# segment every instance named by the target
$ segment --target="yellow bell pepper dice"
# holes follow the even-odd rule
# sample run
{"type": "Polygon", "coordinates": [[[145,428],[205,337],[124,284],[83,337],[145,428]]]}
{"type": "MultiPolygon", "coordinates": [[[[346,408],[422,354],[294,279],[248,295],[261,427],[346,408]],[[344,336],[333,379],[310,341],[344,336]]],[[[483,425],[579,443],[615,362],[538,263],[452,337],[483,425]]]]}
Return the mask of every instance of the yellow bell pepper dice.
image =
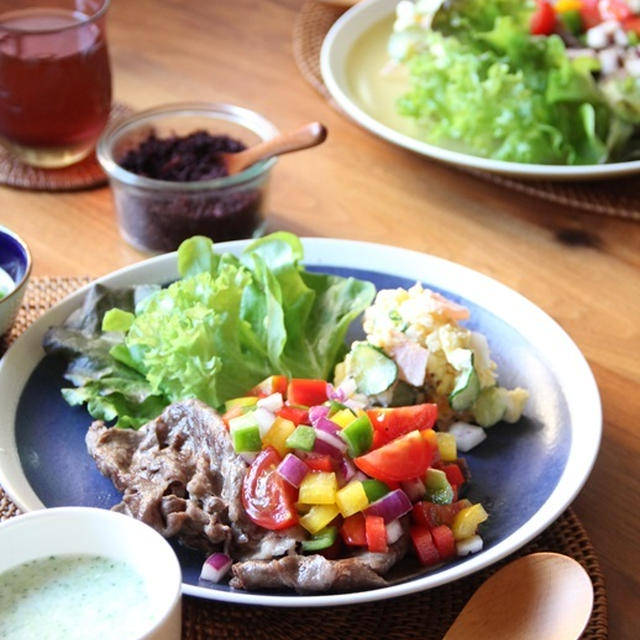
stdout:
{"type": "Polygon", "coordinates": [[[331,416],[330,420],[342,428],[347,426],[356,419],[355,415],[350,409],[346,408],[347,409],[341,409],[331,416]]]}
{"type": "Polygon", "coordinates": [[[301,526],[311,533],[315,534],[329,524],[339,513],[338,507],[334,504],[332,505],[314,505],[304,516],[300,517],[299,522],[301,526]]]}
{"type": "Polygon", "coordinates": [[[476,534],[478,525],[487,520],[488,515],[482,505],[479,503],[463,509],[457,513],[451,527],[456,540],[462,540],[470,537],[476,534]]]}
{"type": "Polygon", "coordinates": [[[276,419],[270,429],[262,438],[263,447],[270,445],[274,447],[283,458],[289,450],[286,444],[286,441],[295,429],[295,424],[291,421],[277,416],[276,419]]]}
{"type": "Polygon", "coordinates": [[[298,501],[303,504],[323,505],[336,503],[337,482],[336,474],[333,472],[324,472],[314,471],[307,474],[300,485],[298,501]]]}
{"type": "Polygon", "coordinates": [[[367,495],[361,482],[354,480],[336,492],[336,504],[342,516],[347,517],[363,510],[369,505],[369,501],[367,495]]]}
{"type": "Polygon", "coordinates": [[[437,432],[436,434],[439,453],[442,461],[447,462],[455,462],[457,459],[457,449],[455,436],[449,433],[443,432],[437,432]]]}
{"type": "Polygon", "coordinates": [[[555,13],[563,13],[571,11],[580,11],[583,3],[582,0],[557,0],[554,6],[555,13]]]}

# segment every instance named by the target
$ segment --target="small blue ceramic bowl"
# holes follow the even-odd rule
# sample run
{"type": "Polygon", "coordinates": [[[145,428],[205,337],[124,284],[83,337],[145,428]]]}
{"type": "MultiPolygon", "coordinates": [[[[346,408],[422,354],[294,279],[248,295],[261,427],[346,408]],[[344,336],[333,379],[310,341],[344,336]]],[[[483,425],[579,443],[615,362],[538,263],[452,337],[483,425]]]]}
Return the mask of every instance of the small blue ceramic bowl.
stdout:
{"type": "Polygon", "coordinates": [[[26,285],[31,272],[32,264],[31,254],[27,245],[20,237],[5,227],[0,226],[0,336],[8,331],[15,319],[26,290],[26,285]]]}

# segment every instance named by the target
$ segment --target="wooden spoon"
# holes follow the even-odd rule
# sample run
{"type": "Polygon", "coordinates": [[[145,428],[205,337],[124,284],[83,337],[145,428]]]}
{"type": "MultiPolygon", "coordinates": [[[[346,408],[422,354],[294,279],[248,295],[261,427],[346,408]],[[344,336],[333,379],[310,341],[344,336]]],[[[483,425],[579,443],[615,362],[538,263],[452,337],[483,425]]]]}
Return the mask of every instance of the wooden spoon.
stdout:
{"type": "Polygon", "coordinates": [[[292,132],[284,133],[258,144],[243,151],[234,153],[220,153],[218,157],[225,165],[228,175],[236,174],[259,161],[283,154],[304,149],[318,145],[326,139],[327,133],[326,128],[320,122],[312,122],[292,132]]]}
{"type": "Polygon", "coordinates": [[[575,560],[563,555],[545,552],[525,556],[507,565],[492,576],[478,589],[464,607],[442,640],[575,640],[580,637],[590,617],[593,604],[593,588],[588,574],[575,560]]]}

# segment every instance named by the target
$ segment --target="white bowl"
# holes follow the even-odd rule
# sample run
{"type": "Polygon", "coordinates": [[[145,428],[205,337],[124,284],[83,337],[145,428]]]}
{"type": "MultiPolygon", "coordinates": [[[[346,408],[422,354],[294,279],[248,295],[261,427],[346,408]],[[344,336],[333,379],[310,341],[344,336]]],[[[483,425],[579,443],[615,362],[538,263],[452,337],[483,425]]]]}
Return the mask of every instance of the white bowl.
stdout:
{"type": "Polygon", "coordinates": [[[116,636],[126,640],[179,640],[181,636],[181,571],[177,558],[167,541],[149,526],[125,515],[103,509],[83,507],[63,507],[35,511],[9,519],[0,525],[0,574],[26,562],[55,555],[85,555],[100,556],[127,563],[143,579],[148,596],[148,607],[147,611],[149,623],[142,633],[132,638],[116,631],[116,636]]]}
{"type": "MultiPolygon", "coordinates": [[[[0,298],[0,336],[9,330],[14,321],[25,293],[32,266],[32,258],[27,244],[16,234],[7,228],[0,225],[0,267],[9,277],[13,284],[4,296],[0,298]]],[[[0,284],[4,284],[5,277],[2,273],[2,280],[0,284]]]]}

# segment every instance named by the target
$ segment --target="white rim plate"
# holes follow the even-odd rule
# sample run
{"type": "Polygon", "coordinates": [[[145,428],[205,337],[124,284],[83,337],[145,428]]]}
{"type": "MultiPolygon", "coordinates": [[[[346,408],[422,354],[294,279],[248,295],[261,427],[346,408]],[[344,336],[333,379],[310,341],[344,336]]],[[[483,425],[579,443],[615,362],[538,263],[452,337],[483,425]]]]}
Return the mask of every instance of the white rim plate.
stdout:
{"type": "Polygon", "coordinates": [[[420,140],[399,132],[371,116],[360,106],[350,90],[346,70],[347,59],[356,42],[368,29],[394,13],[397,2],[386,0],[366,0],[357,4],[341,16],[330,29],[322,45],[320,60],[322,77],[329,92],[340,108],[365,129],[392,143],[428,157],[464,168],[480,170],[519,178],[557,180],[580,180],[614,178],[640,172],[640,160],[599,165],[572,166],[517,163],[489,159],[449,150],[420,140]]]}
{"type": "MultiPolygon", "coordinates": [[[[500,542],[460,564],[405,582],[374,590],[341,594],[294,596],[215,590],[185,584],[183,590],[185,594],[231,602],[276,606],[322,606],[351,604],[401,596],[431,588],[456,580],[495,563],[527,543],[553,522],[573,500],[588,477],[599,450],[602,421],[599,393],[589,366],[575,344],[559,325],[540,309],[521,295],[492,279],[463,266],[429,255],[390,246],[344,240],[304,238],[305,262],[315,265],[380,271],[380,265],[385,265],[384,273],[416,281],[426,281],[432,286],[451,292],[487,309],[516,330],[551,364],[553,374],[564,394],[572,425],[579,425],[580,434],[573,433],[567,463],[555,488],[541,507],[526,523],[500,542]]],[[[88,288],[84,287],[68,297],[32,324],[0,360],[0,483],[11,498],[24,511],[44,508],[24,475],[16,445],[14,425],[20,394],[33,370],[44,354],[41,345],[42,337],[49,326],[61,323],[81,302],[88,288]]],[[[152,258],[102,277],[96,281],[114,288],[141,283],[165,283],[177,277],[176,253],[152,258]]],[[[218,250],[239,253],[248,241],[238,241],[217,245],[218,250]]]]}

